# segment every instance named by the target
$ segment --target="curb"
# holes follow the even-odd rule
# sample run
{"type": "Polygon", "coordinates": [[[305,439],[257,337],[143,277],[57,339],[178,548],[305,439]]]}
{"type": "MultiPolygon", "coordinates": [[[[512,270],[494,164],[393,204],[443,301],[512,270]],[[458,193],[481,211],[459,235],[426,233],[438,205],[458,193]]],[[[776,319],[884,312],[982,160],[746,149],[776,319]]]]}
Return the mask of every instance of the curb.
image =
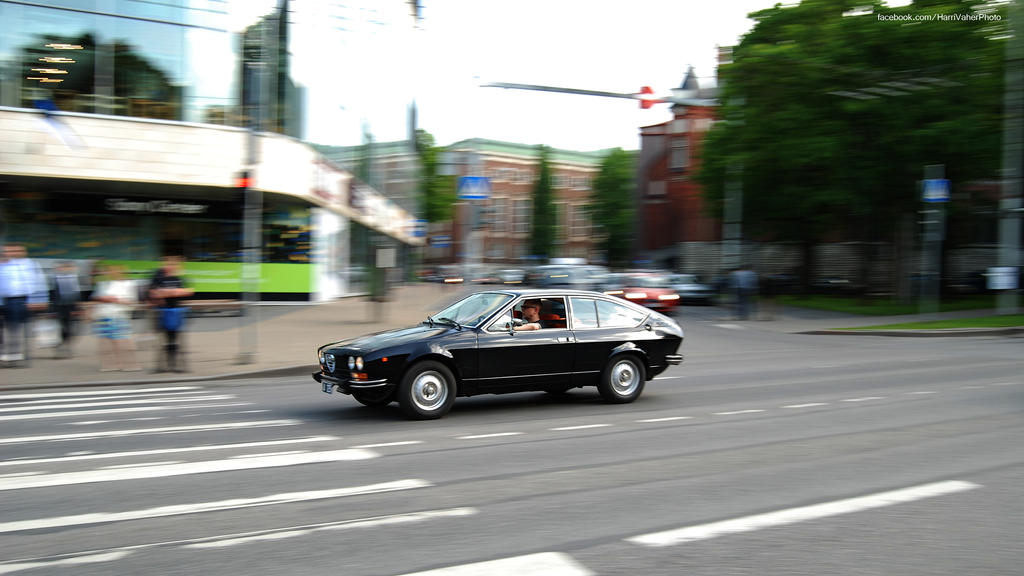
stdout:
{"type": "Polygon", "coordinates": [[[846,335],[869,336],[904,337],[960,337],[983,336],[1016,336],[1024,334],[1024,327],[1010,327],[1008,328],[965,328],[943,329],[899,330],[855,330],[833,329],[802,331],[795,333],[811,335],[846,335]]]}

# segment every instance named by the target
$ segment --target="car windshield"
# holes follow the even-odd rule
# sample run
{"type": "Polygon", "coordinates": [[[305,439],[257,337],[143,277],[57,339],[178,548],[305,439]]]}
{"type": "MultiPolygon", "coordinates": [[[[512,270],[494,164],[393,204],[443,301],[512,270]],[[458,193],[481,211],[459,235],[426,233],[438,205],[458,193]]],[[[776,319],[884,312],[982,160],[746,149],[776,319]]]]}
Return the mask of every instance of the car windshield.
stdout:
{"type": "Polygon", "coordinates": [[[485,292],[472,295],[430,316],[431,321],[441,323],[454,323],[465,326],[476,326],[498,309],[510,301],[513,297],[507,294],[491,292],[485,292]]]}

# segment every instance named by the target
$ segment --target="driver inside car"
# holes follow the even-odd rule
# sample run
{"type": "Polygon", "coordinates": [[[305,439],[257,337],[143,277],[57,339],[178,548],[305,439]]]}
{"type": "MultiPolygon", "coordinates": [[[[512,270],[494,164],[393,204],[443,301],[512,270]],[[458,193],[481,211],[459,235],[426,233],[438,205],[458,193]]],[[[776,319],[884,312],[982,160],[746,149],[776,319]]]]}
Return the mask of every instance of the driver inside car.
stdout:
{"type": "Polygon", "coordinates": [[[538,330],[544,328],[540,316],[541,304],[539,300],[525,300],[522,306],[523,324],[514,328],[518,331],[538,330]]]}

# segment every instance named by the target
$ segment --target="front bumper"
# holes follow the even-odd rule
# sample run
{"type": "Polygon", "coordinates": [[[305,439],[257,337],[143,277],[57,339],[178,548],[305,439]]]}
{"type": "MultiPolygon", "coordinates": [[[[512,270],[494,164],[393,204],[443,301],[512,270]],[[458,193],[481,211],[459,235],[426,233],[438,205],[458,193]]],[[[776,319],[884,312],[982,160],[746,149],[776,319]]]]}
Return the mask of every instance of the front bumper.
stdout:
{"type": "Polygon", "coordinates": [[[326,374],[321,371],[312,373],[313,379],[322,384],[324,393],[333,393],[334,388],[345,394],[351,394],[355,391],[379,391],[384,392],[394,387],[394,384],[388,382],[387,379],[369,380],[357,380],[339,377],[326,374]]]}
{"type": "Polygon", "coordinates": [[[675,354],[670,355],[666,355],[665,359],[667,364],[674,365],[678,365],[682,363],[684,359],[683,355],[675,354]]]}

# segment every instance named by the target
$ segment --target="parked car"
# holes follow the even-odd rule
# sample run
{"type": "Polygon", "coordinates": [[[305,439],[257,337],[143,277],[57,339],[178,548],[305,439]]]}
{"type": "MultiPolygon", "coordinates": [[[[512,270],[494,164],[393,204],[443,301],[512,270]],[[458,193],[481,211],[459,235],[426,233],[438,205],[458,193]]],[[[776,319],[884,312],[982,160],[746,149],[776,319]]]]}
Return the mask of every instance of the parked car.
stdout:
{"type": "Polygon", "coordinates": [[[496,276],[499,282],[503,284],[523,284],[526,278],[526,271],[522,269],[503,269],[497,271],[496,276]]]}
{"type": "Polygon", "coordinates": [[[712,304],[717,295],[716,291],[713,286],[701,282],[698,276],[694,274],[685,273],[669,275],[668,280],[670,286],[679,296],[679,303],[712,304]]]}
{"type": "Polygon", "coordinates": [[[680,296],[671,285],[668,276],[664,274],[648,273],[638,273],[636,274],[628,274],[621,279],[621,288],[605,291],[606,294],[615,296],[669,315],[679,303],[680,296]]]}
{"type": "Polygon", "coordinates": [[[575,387],[595,386],[602,397],[610,403],[628,403],[640,396],[646,382],[684,359],[679,352],[684,333],[677,321],[646,308],[596,292],[549,289],[478,291],[412,326],[323,345],[317,350],[320,370],[312,375],[326,393],[341,392],[368,406],[385,405],[396,401],[407,416],[414,419],[438,419],[448,412],[457,396],[530,391],[563,392],[575,387]],[[522,324],[522,304],[527,300],[540,300],[542,330],[517,331],[522,324]]]}
{"type": "Polygon", "coordinates": [[[581,290],[591,290],[595,288],[594,270],[587,266],[575,265],[556,265],[540,265],[531,271],[527,279],[531,285],[539,287],[563,287],[581,290]]]}

